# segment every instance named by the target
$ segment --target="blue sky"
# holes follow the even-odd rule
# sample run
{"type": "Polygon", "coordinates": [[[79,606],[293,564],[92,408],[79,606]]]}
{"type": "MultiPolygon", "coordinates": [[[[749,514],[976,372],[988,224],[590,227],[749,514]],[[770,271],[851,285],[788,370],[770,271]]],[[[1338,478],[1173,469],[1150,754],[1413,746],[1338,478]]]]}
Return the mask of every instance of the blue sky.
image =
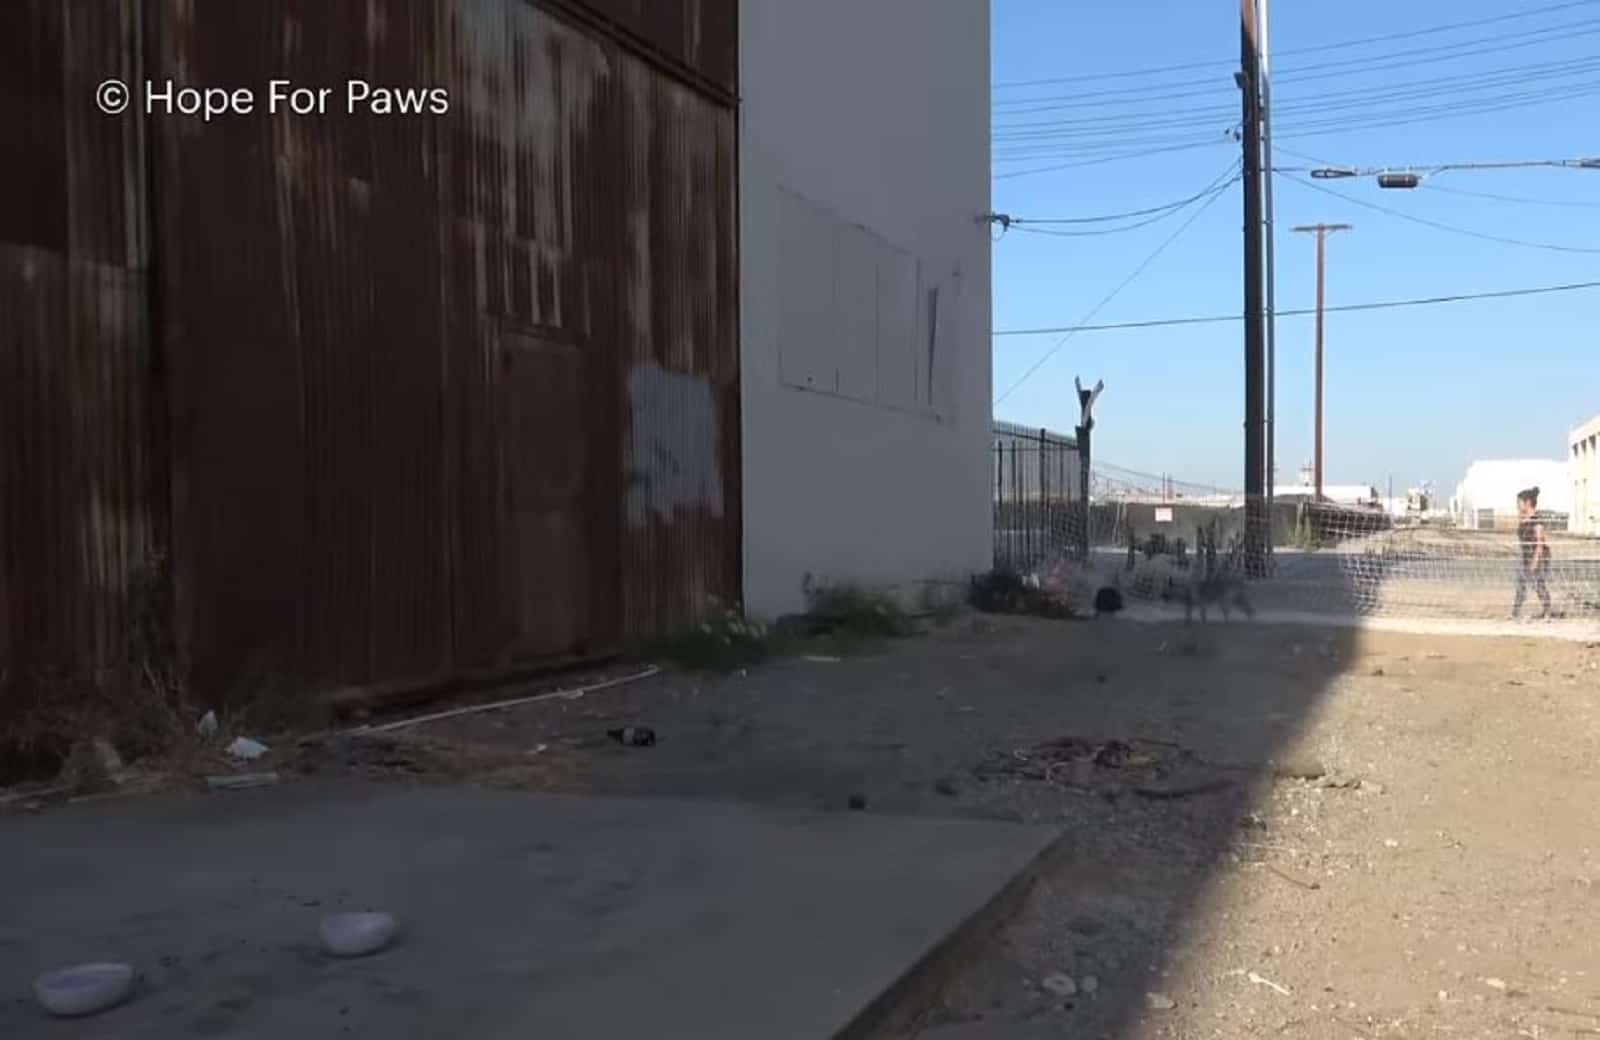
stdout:
{"type": "MultiPolygon", "coordinates": [[[[1277,167],[1317,165],[1293,154],[1363,167],[1600,155],[1600,0],[1469,28],[1297,55],[1294,50],[1534,11],[1562,0],[1420,0],[1407,6],[1350,0],[1340,4],[1276,3],[1271,16],[1277,167]]],[[[1066,4],[1056,0],[993,0],[994,209],[1019,218],[1068,218],[1130,211],[1190,197],[1225,172],[1240,150],[1226,135],[1237,116],[1238,5],[1223,0],[1149,0],[1117,5],[1066,4]],[[1143,157],[1010,177],[1000,175],[1180,144],[1194,146],[1143,157]],[[1212,61],[1216,64],[1142,77],[1128,71],[1212,61]],[[1065,77],[1074,81],[1011,87],[1005,84],[1065,77]]],[[[1563,457],[1568,430],[1600,410],[1600,290],[1327,317],[1325,472],[1328,482],[1405,486],[1427,478],[1447,496],[1472,458],[1563,457]]],[[[1444,173],[1417,191],[1381,191],[1372,179],[1317,182],[1353,198],[1480,233],[1596,251],[1567,253],[1492,243],[1413,224],[1280,178],[1276,181],[1278,308],[1314,303],[1314,242],[1288,227],[1327,220],[1355,226],[1328,239],[1327,303],[1341,304],[1600,280],[1600,169],[1444,173]],[[1566,204],[1542,205],[1463,195],[1463,191],[1566,204]]],[[[994,409],[997,418],[1066,430],[1075,422],[1074,375],[1107,383],[1097,409],[1096,456],[1109,463],[1198,483],[1242,487],[1243,345],[1238,323],[1079,334],[994,409]]],[[[1198,204],[1142,228],[1090,237],[1056,237],[1011,230],[994,245],[994,325],[996,330],[1074,325],[1195,212],[1198,204]]],[[[1236,184],[1220,195],[1151,265],[1093,318],[1102,323],[1237,312],[1241,309],[1241,198],[1236,184]]],[[[1278,322],[1277,451],[1280,483],[1292,483],[1312,443],[1312,320],[1286,317],[1278,322]]],[[[994,394],[1001,395],[1061,337],[996,337],[994,394]]]]}

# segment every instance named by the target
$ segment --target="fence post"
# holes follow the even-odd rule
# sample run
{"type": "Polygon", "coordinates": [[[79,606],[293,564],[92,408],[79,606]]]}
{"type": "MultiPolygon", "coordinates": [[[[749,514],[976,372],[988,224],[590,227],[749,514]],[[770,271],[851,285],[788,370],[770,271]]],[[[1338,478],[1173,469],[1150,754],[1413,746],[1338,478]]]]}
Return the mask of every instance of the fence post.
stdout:
{"type": "Polygon", "coordinates": [[[1082,522],[1079,550],[1081,558],[1086,562],[1090,559],[1091,544],[1090,527],[1092,516],[1090,501],[1090,487],[1092,455],[1091,448],[1091,434],[1093,425],[1092,408],[1104,387],[1103,381],[1098,381],[1092,390],[1085,390],[1080,380],[1075,376],[1075,383],[1080,405],[1080,422],[1076,429],[1079,451],[1082,522]]]}

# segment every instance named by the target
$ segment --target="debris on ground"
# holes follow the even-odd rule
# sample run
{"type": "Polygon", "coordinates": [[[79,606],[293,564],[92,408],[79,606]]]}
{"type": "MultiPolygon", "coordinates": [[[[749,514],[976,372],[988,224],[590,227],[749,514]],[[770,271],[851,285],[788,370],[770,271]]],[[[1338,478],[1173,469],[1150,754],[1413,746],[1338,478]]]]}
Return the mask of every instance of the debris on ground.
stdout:
{"type": "Polygon", "coordinates": [[[248,737],[240,736],[227,746],[226,753],[232,758],[243,761],[252,761],[266,754],[270,750],[267,745],[248,737]]]}
{"type": "Polygon", "coordinates": [[[278,784],[280,777],[276,771],[250,773],[206,776],[207,785],[213,790],[239,790],[278,784]]]}
{"type": "Polygon", "coordinates": [[[1173,1010],[1176,1006],[1176,1002],[1170,997],[1161,993],[1149,993],[1147,996],[1147,1003],[1152,1009],[1160,1011],[1168,1011],[1173,1010]]]}
{"type": "Polygon", "coordinates": [[[132,966],[124,963],[104,962],[83,964],[46,973],[37,978],[34,985],[35,998],[46,1011],[59,1017],[82,1017],[102,1012],[123,1002],[131,994],[138,977],[132,966]]]}
{"type": "Polygon", "coordinates": [[[393,915],[381,912],[354,912],[334,914],[324,918],[319,928],[319,936],[326,951],[333,956],[344,957],[366,956],[380,951],[392,942],[397,930],[397,921],[393,915]]]}
{"type": "Polygon", "coordinates": [[[1064,973],[1055,973],[1045,977],[1041,981],[1041,986],[1053,994],[1063,998],[1069,998],[1075,996],[1079,991],[1078,983],[1071,976],[1064,973]]]}
{"type": "Polygon", "coordinates": [[[860,811],[866,809],[867,801],[865,795],[857,793],[849,796],[848,803],[849,808],[854,811],[860,811]]]}
{"type": "Polygon", "coordinates": [[[219,733],[220,723],[214,710],[208,710],[197,723],[197,732],[203,739],[211,740],[219,733]]]}
{"type": "MultiPolygon", "coordinates": [[[[1102,782],[1130,783],[1148,797],[1161,798],[1181,797],[1201,791],[1167,790],[1158,785],[1179,771],[1202,765],[1183,748],[1171,743],[1139,739],[1095,741],[1066,737],[995,755],[972,771],[979,781],[1006,780],[1028,780],[1083,790],[1094,788],[1102,782]]],[[[1207,790],[1219,781],[1205,780],[1207,790]]]]}
{"type": "Polygon", "coordinates": [[[636,747],[648,747],[656,744],[656,733],[647,727],[628,726],[607,730],[607,735],[617,742],[625,746],[636,747]]]}

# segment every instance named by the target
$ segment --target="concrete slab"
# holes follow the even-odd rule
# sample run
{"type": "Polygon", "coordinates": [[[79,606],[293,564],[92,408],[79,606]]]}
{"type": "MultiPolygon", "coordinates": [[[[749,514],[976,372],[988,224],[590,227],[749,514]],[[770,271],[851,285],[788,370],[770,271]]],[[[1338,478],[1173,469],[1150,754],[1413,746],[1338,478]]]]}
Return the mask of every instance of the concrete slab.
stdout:
{"type": "Polygon", "coordinates": [[[122,1038],[508,1037],[823,1040],[842,1031],[953,933],[1049,848],[1055,832],[1001,823],[772,810],[721,803],[585,799],[463,789],[340,786],[299,786],[190,799],[81,808],[38,817],[0,820],[0,973],[12,998],[0,1003],[0,1036],[122,1038]],[[31,980],[40,971],[74,962],[130,960],[147,976],[135,1001],[91,1020],[50,1021],[31,999],[31,980]],[[316,947],[316,926],[325,912],[367,908],[389,909],[402,919],[402,940],[369,960],[329,960],[316,947]]]}

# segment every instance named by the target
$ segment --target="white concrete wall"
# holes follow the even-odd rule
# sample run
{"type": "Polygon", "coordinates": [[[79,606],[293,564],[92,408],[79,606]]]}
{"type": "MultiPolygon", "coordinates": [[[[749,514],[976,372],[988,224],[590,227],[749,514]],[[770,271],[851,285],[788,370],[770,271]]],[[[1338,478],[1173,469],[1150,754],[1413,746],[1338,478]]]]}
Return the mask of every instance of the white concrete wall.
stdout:
{"type": "Polygon", "coordinates": [[[1575,533],[1600,537],[1600,414],[1587,423],[1572,431],[1569,440],[1569,460],[1573,481],[1573,506],[1569,529],[1575,533]]]}
{"type": "Polygon", "coordinates": [[[742,0],[740,12],[740,130],[742,423],[745,602],[752,614],[773,615],[802,609],[802,577],[913,589],[922,580],[959,579],[989,566],[992,552],[988,454],[991,413],[990,230],[976,219],[989,210],[989,3],[984,0],[742,0]],[[929,318],[929,290],[938,289],[938,318],[929,318]]]}

